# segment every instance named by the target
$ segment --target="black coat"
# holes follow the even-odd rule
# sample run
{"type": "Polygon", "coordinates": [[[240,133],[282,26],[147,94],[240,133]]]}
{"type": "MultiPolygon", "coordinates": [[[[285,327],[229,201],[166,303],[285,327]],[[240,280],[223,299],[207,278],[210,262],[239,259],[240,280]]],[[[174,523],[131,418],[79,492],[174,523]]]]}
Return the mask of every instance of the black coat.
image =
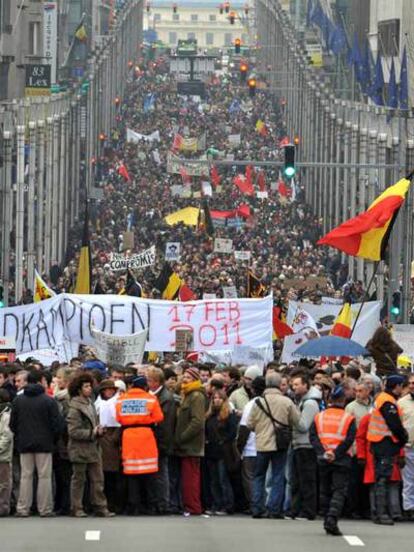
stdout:
{"type": "Polygon", "coordinates": [[[174,437],[176,417],[176,403],[173,394],[169,392],[165,386],[162,386],[159,392],[155,396],[157,397],[164,415],[164,420],[154,428],[154,433],[156,437],[159,453],[163,455],[171,455],[173,451],[174,437]]]}
{"type": "Polygon", "coordinates": [[[212,459],[224,459],[225,453],[223,447],[224,443],[230,443],[236,439],[238,423],[238,419],[235,412],[231,412],[228,418],[223,422],[219,420],[217,415],[212,415],[207,419],[205,428],[206,434],[205,457],[212,459]]]}
{"type": "Polygon", "coordinates": [[[10,427],[15,436],[15,444],[16,448],[19,453],[49,453],[53,452],[57,438],[64,428],[64,422],[55,400],[45,394],[44,389],[40,384],[29,384],[24,388],[24,392],[16,397],[12,404],[10,423],[10,427]]]}

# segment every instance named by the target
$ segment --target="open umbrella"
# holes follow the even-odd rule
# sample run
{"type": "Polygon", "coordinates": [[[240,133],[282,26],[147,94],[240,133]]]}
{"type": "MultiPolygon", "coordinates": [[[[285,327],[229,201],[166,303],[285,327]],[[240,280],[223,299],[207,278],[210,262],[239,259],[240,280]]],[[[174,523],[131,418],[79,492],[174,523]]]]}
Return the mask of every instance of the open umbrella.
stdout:
{"type": "Polygon", "coordinates": [[[331,335],[311,339],[294,351],[293,355],[298,357],[309,358],[318,358],[322,356],[332,357],[348,356],[346,357],[369,356],[369,351],[353,340],[331,335]]]}

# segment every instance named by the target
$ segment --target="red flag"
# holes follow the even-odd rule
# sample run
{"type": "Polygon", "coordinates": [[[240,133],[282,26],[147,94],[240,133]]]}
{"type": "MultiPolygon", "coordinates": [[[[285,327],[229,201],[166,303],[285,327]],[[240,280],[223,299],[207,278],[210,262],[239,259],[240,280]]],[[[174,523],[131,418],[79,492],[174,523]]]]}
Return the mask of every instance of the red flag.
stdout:
{"type": "Polygon", "coordinates": [[[183,139],[181,135],[177,134],[175,134],[172,146],[173,151],[174,150],[180,150],[182,146],[183,142],[183,139]]]}
{"type": "Polygon", "coordinates": [[[253,185],[253,181],[254,173],[253,168],[251,165],[247,165],[246,168],[245,175],[247,180],[252,187],[253,185]]]}
{"type": "Polygon", "coordinates": [[[288,196],[289,198],[289,191],[286,185],[286,184],[283,180],[279,180],[278,185],[278,191],[280,195],[287,198],[288,196]]]}
{"type": "Polygon", "coordinates": [[[196,300],[196,296],[194,292],[185,284],[183,284],[180,289],[179,292],[179,300],[184,302],[187,301],[196,300]]]}
{"type": "Polygon", "coordinates": [[[125,181],[129,182],[130,181],[130,177],[127,169],[124,163],[121,163],[118,168],[118,174],[122,176],[125,180],[125,181]]]}
{"type": "Polygon", "coordinates": [[[265,192],[266,190],[266,186],[265,175],[263,171],[260,171],[258,175],[258,183],[259,189],[261,192],[265,192]]]}
{"type": "Polygon", "coordinates": [[[252,182],[246,178],[247,177],[241,174],[239,174],[233,179],[234,184],[238,187],[241,192],[247,195],[252,195],[254,194],[254,190],[252,182]]]}
{"type": "Polygon", "coordinates": [[[237,215],[243,218],[249,218],[251,215],[250,206],[247,204],[241,204],[237,209],[237,215]]]}
{"type": "Polygon", "coordinates": [[[286,136],[279,140],[279,145],[278,143],[279,148],[281,148],[291,143],[288,137],[286,136]]]}
{"type": "Polygon", "coordinates": [[[181,176],[184,184],[191,183],[191,177],[188,173],[186,169],[182,166],[179,170],[181,176]]]}
{"type": "Polygon", "coordinates": [[[221,178],[215,166],[214,165],[211,169],[210,174],[211,181],[213,185],[215,188],[220,184],[221,180],[221,178]]]}

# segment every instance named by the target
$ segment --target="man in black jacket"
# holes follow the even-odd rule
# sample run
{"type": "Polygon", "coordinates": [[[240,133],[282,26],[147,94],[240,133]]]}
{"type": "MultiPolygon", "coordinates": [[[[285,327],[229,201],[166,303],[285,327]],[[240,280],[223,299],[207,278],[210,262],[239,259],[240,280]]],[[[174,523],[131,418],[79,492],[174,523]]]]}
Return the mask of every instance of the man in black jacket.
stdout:
{"type": "Polygon", "coordinates": [[[37,495],[37,507],[41,517],[53,517],[52,468],[52,455],[57,437],[63,429],[64,423],[55,400],[45,394],[45,389],[40,383],[43,376],[42,372],[38,371],[28,374],[28,383],[22,394],[16,397],[12,404],[10,427],[15,436],[15,445],[20,456],[21,471],[20,490],[16,516],[28,518],[33,499],[33,476],[36,468],[38,478],[37,495]]]}
{"type": "Polygon", "coordinates": [[[169,484],[169,458],[172,454],[176,415],[176,405],[174,397],[166,387],[164,373],[160,368],[150,367],[147,372],[148,387],[151,394],[157,397],[164,415],[164,420],[154,428],[154,432],[157,442],[159,454],[158,462],[159,466],[158,472],[151,475],[151,482],[149,486],[149,493],[150,509],[156,513],[163,514],[167,513],[170,509],[169,484]]]}

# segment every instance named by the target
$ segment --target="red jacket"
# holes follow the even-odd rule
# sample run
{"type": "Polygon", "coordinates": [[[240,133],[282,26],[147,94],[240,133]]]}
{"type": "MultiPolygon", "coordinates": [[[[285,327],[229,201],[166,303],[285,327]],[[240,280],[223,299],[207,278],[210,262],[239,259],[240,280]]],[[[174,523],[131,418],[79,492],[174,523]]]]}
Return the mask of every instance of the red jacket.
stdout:
{"type": "MultiPolygon", "coordinates": [[[[368,426],[371,414],[367,414],[361,418],[357,431],[356,438],[356,457],[359,459],[363,459],[366,461],[365,466],[363,483],[367,484],[371,484],[375,483],[374,457],[370,449],[371,444],[367,439],[368,426]]],[[[391,477],[391,481],[401,481],[401,474],[400,469],[397,464],[397,462],[394,462],[393,471],[391,477]]],[[[404,456],[404,449],[400,448],[400,456],[404,456]]]]}

